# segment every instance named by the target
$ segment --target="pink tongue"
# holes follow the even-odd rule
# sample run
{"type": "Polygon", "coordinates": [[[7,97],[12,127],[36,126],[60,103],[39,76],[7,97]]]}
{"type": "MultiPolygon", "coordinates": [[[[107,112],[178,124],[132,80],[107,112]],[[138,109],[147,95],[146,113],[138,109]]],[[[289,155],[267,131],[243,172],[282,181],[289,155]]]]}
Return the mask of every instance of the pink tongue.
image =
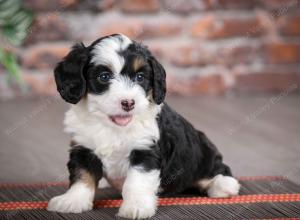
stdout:
{"type": "Polygon", "coordinates": [[[116,124],[120,126],[125,126],[132,120],[132,116],[111,116],[111,120],[116,124]]]}

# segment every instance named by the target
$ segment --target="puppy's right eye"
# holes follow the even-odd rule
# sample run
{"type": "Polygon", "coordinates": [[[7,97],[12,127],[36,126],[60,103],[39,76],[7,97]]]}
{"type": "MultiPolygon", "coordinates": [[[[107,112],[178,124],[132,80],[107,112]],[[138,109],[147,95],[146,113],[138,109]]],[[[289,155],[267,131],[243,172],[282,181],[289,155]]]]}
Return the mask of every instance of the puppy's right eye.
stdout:
{"type": "Polygon", "coordinates": [[[108,72],[102,72],[97,78],[98,81],[102,83],[106,83],[110,81],[109,80],[111,79],[111,74],[108,72]]]}

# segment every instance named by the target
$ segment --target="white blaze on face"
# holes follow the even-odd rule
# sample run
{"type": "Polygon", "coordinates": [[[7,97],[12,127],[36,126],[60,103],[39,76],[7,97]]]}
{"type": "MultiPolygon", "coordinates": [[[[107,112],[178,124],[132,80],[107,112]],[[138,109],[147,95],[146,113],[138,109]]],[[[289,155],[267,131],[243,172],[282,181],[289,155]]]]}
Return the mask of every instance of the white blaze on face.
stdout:
{"type": "Polygon", "coordinates": [[[109,88],[101,94],[88,94],[88,107],[90,112],[99,112],[103,113],[107,116],[109,116],[112,121],[117,124],[123,126],[127,125],[131,120],[131,116],[127,115],[135,115],[144,112],[150,103],[143,88],[139,85],[131,81],[128,77],[121,74],[121,72],[125,64],[125,59],[120,53],[128,48],[128,46],[133,42],[127,37],[122,34],[102,39],[99,43],[95,45],[91,53],[92,53],[91,63],[94,65],[102,65],[108,67],[112,72],[114,76],[110,81],[109,88]],[[121,106],[121,100],[127,100],[134,100],[135,104],[134,109],[128,113],[124,111],[121,106]]]}
{"type": "Polygon", "coordinates": [[[106,114],[113,115],[121,115],[126,114],[122,109],[120,104],[121,100],[125,99],[134,100],[135,102],[135,106],[133,110],[128,113],[131,114],[136,114],[141,113],[146,110],[149,104],[149,101],[146,96],[145,92],[142,87],[137,84],[133,83],[127,76],[118,75],[113,79],[111,80],[111,84],[109,85],[109,89],[100,95],[96,94],[88,94],[90,112],[94,112],[98,110],[106,114]]]}
{"type": "Polygon", "coordinates": [[[97,44],[95,45],[93,50],[92,51],[93,56],[90,62],[96,65],[103,65],[109,67],[114,74],[119,74],[121,71],[124,65],[124,58],[117,53],[124,50],[133,42],[130,39],[124,35],[120,34],[119,35],[108,37],[102,40],[97,44]]]}

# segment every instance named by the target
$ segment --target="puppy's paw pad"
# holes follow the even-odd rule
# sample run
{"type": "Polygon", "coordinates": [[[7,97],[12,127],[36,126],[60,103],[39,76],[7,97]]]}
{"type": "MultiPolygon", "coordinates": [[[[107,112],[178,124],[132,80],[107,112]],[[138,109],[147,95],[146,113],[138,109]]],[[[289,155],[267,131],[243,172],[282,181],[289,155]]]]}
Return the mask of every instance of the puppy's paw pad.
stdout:
{"type": "Polygon", "coordinates": [[[82,212],[91,210],[93,206],[93,203],[89,201],[86,201],[75,198],[67,194],[63,194],[63,195],[58,196],[51,199],[48,204],[47,210],[50,211],[66,213],[80,213],[82,212]]]}
{"type": "Polygon", "coordinates": [[[156,211],[156,207],[148,206],[144,204],[138,204],[140,205],[135,204],[123,203],[121,206],[117,215],[124,218],[135,219],[143,219],[150,218],[154,215],[156,211]]]}
{"type": "Polygon", "coordinates": [[[238,195],[240,187],[240,185],[236,179],[232,177],[229,176],[217,175],[213,180],[207,192],[209,197],[216,198],[225,198],[233,196],[238,195]]]}

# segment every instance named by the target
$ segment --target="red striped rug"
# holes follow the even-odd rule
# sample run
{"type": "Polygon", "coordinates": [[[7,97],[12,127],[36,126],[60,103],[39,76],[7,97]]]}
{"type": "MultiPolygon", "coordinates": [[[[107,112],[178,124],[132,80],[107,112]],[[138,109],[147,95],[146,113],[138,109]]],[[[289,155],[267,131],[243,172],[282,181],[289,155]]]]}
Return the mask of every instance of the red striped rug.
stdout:
{"type": "MultiPolygon", "coordinates": [[[[231,198],[223,199],[214,199],[201,196],[196,192],[189,192],[171,197],[163,197],[159,198],[159,206],[157,214],[152,219],[262,219],[279,218],[300,219],[300,186],[282,177],[239,177],[242,186],[240,195],[231,198]]],[[[67,187],[67,183],[61,183],[53,182],[51,183],[19,184],[0,184],[0,219],[116,219],[117,208],[119,207],[122,201],[120,194],[112,189],[104,189],[98,190],[94,205],[94,210],[80,214],[65,214],[49,212],[45,210],[49,199],[66,191],[67,187]]]]}

